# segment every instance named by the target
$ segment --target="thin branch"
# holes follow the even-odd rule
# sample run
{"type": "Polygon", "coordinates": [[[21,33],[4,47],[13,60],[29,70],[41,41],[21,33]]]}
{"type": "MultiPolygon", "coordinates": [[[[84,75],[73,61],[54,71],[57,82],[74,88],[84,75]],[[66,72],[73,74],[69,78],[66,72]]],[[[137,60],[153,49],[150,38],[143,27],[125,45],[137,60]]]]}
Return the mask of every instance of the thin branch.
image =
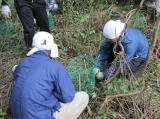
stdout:
{"type": "Polygon", "coordinates": [[[154,32],[153,41],[149,51],[148,56],[145,67],[144,68],[143,74],[145,72],[145,68],[146,69],[149,62],[152,56],[153,51],[156,45],[158,38],[160,27],[160,15],[158,12],[157,16],[157,20],[154,28],[154,32]]]}
{"type": "Polygon", "coordinates": [[[126,94],[123,94],[111,95],[106,96],[105,100],[104,101],[101,105],[100,110],[101,110],[105,107],[106,103],[107,105],[109,101],[115,98],[122,97],[126,97],[140,94],[144,93],[146,90],[147,89],[143,89],[143,90],[130,93],[126,94]]]}

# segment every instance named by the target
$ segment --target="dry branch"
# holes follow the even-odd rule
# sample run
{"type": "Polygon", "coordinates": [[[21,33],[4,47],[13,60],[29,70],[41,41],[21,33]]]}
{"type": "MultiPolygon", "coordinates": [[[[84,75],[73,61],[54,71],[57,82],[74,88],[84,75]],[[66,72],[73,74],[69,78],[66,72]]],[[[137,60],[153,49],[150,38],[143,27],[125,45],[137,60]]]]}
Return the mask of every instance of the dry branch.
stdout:
{"type": "MultiPolygon", "coordinates": [[[[149,62],[152,56],[153,51],[156,45],[158,38],[158,36],[160,28],[160,15],[158,12],[157,16],[157,20],[156,23],[154,27],[154,32],[153,41],[149,51],[148,56],[144,70],[145,72],[145,68],[146,69],[149,62]]],[[[143,71],[143,73],[144,73],[144,72],[143,71]]]]}
{"type": "MultiPolygon", "coordinates": [[[[138,8],[132,10],[126,15],[126,19],[127,17],[125,24],[126,22],[126,27],[128,23],[130,19],[130,18],[138,12],[140,11],[140,10],[143,6],[143,4],[145,0],[141,0],[141,1],[138,8]]],[[[126,28],[124,28],[123,33],[125,29],[126,28]]]]}
{"type": "Polygon", "coordinates": [[[145,89],[143,89],[143,90],[130,93],[126,94],[123,94],[111,95],[106,96],[106,97],[100,108],[101,111],[105,106],[107,104],[112,100],[115,98],[124,97],[132,96],[142,94],[147,90],[145,89]]]}

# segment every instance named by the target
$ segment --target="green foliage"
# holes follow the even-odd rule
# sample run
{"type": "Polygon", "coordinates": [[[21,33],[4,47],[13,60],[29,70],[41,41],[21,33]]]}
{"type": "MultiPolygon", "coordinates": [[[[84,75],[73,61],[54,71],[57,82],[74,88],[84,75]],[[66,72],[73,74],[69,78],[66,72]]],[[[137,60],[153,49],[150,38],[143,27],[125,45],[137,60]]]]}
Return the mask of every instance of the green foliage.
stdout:
{"type": "MultiPolygon", "coordinates": [[[[55,18],[55,26],[53,32],[56,43],[61,47],[60,52],[61,59],[65,59],[64,63],[66,64],[70,61],[66,61],[72,56],[70,56],[73,50],[79,55],[85,54],[96,55],[99,47],[103,39],[102,33],[100,31],[103,27],[105,21],[104,19],[108,17],[108,15],[115,11],[123,15],[122,10],[123,10],[127,12],[133,8],[135,8],[134,4],[134,0],[111,0],[113,1],[107,0],[57,0],[60,7],[60,14],[54,16],[55,18]],[[123,2],[125,4],[122,6],[120,6],[120,2],[123,2]],[[70,48],[71,52],[67,53],[70,48]],[[117,7],[114,3],[118,3],[117,7]],[[116,8],[123,8],[120,10],[116,8]]],[[[153,82],[150,80],[156,80],[158,77],[155,71],[159,63],[152,61],[149,65],[148,70],[144,77],[139,79],[135,82],[134,87],[131,83],[129,79],[123,77],[115,79],[112,83],[104,86],[104,92],[100,95],[106,95],[124,93],[129,93],[136,90],[142,88],[142,84],[146,81],[146,86],[152,86],[153,82]]],[[[95,77],[92,73],[93,65],[94,67],[94,62],[91,57],[85,56],[86,60],[90,60],[88,64],[85,63],[84,60],[82,62],[77,60],[73,63],[69,63],[68,69],[70,73],[75,85],[78,90],[82,90],[87,91],[90,95],[94,95],[95,87],[95,77]]],[[[14,24],[15,33],[11,35],[0,37],[0,51],[14,51],[21,55],[21,57],[24,57],[27,51],[24,44],[23,35],[23,29],[20,22],[17,18],[18,18],[13,4],[13,0],[9,0],[12,10],[12,19],[10,22],[14,24]]],[[[131,26],[142,29],[147,33],[147,22],[145,18],[145,14],[141,12],[131,18],[131,26]]],[[[106,118],[121,119],[113,110],[101,111],[97,110],[92,113],[97,113],[97,116],[93,119],[108,119],[106,118]]],[[[0,119],[5,119],[2,117],[6,114],[0,109],[0,119]]],[[[160,101],[160,97],[157,96],[156,99],[160,101]]],[[[158,114],[157,119],[160,117],[158,114]]],[[[5,70],[10,70],[9,68],[5,70]]]]}
{"type": "Polygon", "coordinates": [[[142,12],[138,13],[134,16],[132,16],[130,22],[131,20],[131,26],[135,28],[144,29],[147,27],[147,23],[144,13],[140,13],[142,12]]]}
{"type": "Polygon", "coordinates": [[[140,89],[145,86],[146,87],[150,87],[153,83],[153,81],[156,81],[159,76],[155,74],[157,73],[155,72],[158,67],[159,67],[159,63],[157,61],[153,60],[152,60],[149,65],[148,68],[147,73],[144,74],[143,77],[139,78],[133,82],[135,83],[134,84],[130,83],[132,82],[130,81],[134,79],[129,79],[123,76],[115,79],[110,83],[108,85],[104,86],[104,91],[105,89],[104,93],[107,95],[113,94],[124,93],[129,93],[140,89]],[[144,86],[144,82],[145,80],[145,84],[144,86]]]}
{"type": "Polygon", "coordinates": [[[111,111],[106,111],[108,112],[102,111],[98,111],[97,115],[98,114],[94,119],[108,119],[109,118],[120,119],[118,115],[115,113],[111,111]]]}
{"type": "Polygon", "coordinates": [[[4,119],[4,116],[7,114],[4,112],[3,111],[0,107],[0,119],[4,119]]]}
{"type": "MultiPolygon", "coordinates": [[[[22,48],[20,49],[25,48],[25,46],[22,33],[13,33],[15,34],[11,34],[0,36],[0,52],[8,51],[15,50],[19,50],[20,48],[22,48]]],[[[19,52],[21,52],[20,50],[19,52]]]]}
{"type": "Polygon", "coordinates": [[[12,22],[8,21],[0,21],[0,34],[1,36],[13,34],[15,33],[14,26],[12,22]]]}
{"type": "Polygon", "coordinates": [[[158,113],[157,114],[155,118],[156,119],[160,119],[160,112],[158,113]]]}
{"type": "Polygon", "coordinates": [[[108,85],[104,86],[105,92],[104,91],[105,95],[115,94],[122,93],[128,93],[132,91],[131,87],[131,83],[130,83],[129,79],[125,78],[127,79],[117,78],[115,79],[110,83],[108,85]]]}

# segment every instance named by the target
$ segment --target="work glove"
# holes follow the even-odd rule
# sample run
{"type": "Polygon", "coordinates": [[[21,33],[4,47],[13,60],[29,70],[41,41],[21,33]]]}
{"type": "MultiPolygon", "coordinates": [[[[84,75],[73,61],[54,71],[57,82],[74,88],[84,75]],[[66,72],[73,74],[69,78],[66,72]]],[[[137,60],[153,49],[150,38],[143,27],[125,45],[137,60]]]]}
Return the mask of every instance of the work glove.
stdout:
{"type": "Polygon", "coordinates": [[[95,75],[99,72],[100,72],[100,68],[95,68],[94,67],[93,72],[95,75]]]}
{"type": "Polygon", "coordinates": [[[49,11],[56,11],[58,9],[58,5],[55,0],[50,0],[49,4],[48,2],[48,7],[49,11]]]}
{"type": "Polygon", "coordinates": [[[103,80],[104,76],[103,72],[101,72],[100,68],[95,68],[94,67],[93,72],[95,75],[97,80],[103,80]]]}
{"type": "Polygon", "coordinates": [[[104,75],[103,72],[98,72],[96,75],[96,79],[99,80],[103,80],[104,79],[104,75]]]}
{"type": "Polygon", "coordinates": [[[9,18],[11,15],[11,11],[8,5],[2,5],[1,12],[2,14],[5,18],[9,18]]]}

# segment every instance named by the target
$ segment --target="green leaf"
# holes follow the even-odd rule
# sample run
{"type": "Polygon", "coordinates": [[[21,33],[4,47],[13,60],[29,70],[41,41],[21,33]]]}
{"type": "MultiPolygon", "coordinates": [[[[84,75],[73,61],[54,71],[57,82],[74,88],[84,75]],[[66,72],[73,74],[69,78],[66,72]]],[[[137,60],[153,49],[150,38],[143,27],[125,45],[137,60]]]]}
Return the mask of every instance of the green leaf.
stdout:
{"type": "Polygon", "coordinates": [[[126,93],[129,92],[128,85],[124,85],[120,87],[120,91],[121,90],[126,93]]]}

